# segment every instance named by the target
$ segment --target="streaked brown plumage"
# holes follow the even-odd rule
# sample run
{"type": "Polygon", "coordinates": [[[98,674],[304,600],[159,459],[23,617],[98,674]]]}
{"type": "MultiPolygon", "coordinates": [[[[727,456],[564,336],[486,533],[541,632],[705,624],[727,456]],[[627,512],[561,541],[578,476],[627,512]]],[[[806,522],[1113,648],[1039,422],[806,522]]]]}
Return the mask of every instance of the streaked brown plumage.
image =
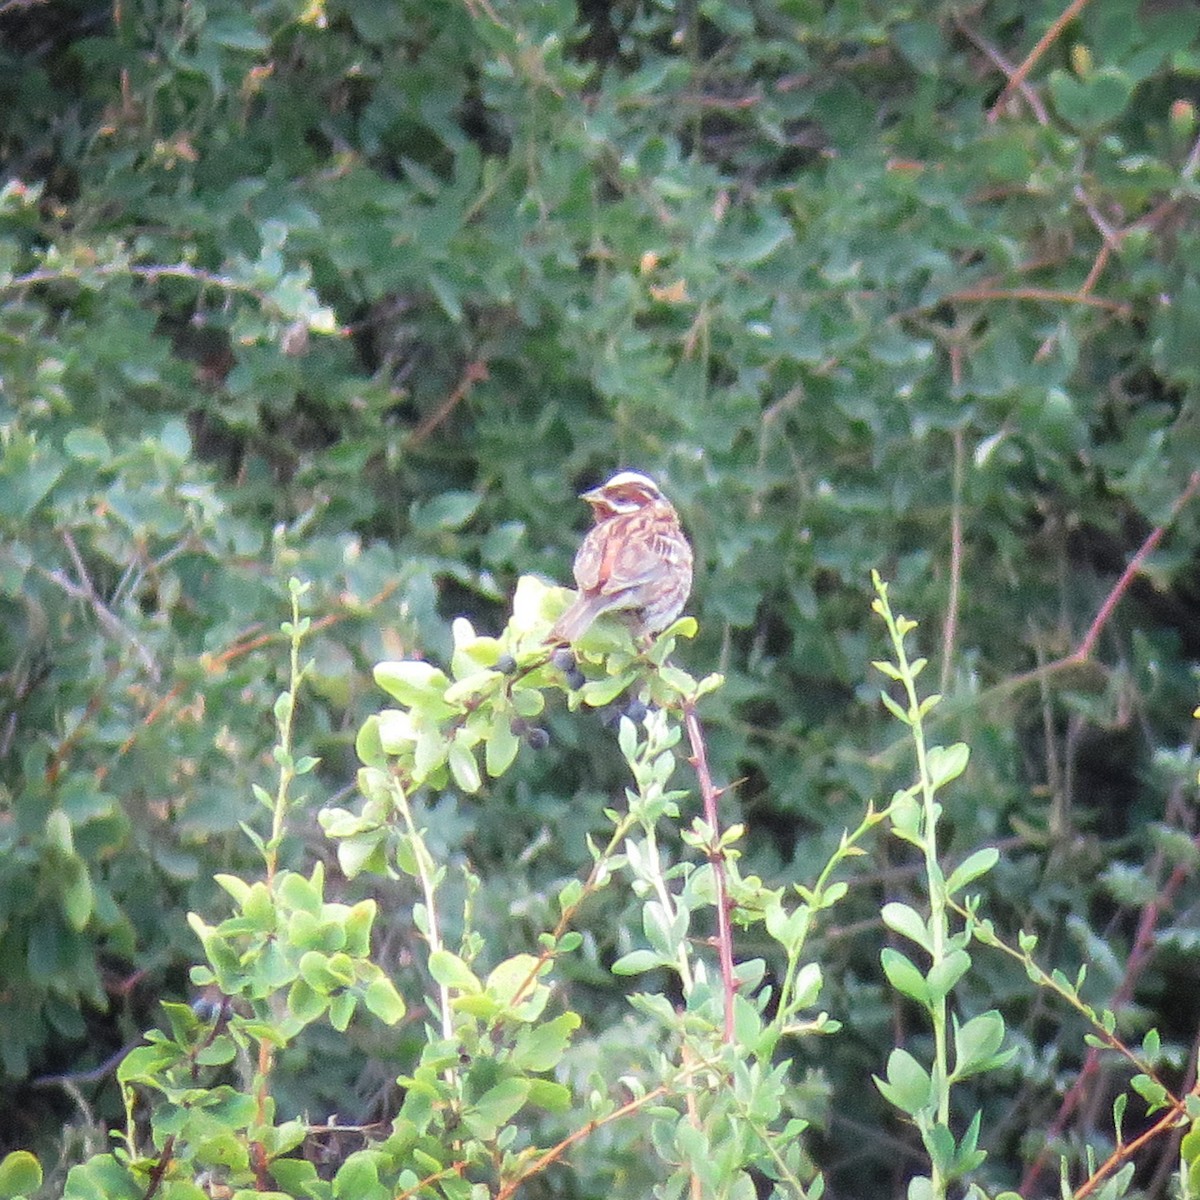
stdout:
{"type": "Polygon", "coordinates": [[[657,634],[668,626],[681,614],[692,587],[693,551],[680,525],[676,511],[651,479],[637,472],[623,470],[599,487],[581,495],[592,506],[595,523],[581,545],[574,562],[574,575],[578,588],[577,597],[555,624],[550,639],[572,643],[582,636],[598,616],[607,612],[619,612],[636,637],[657,634]]]}

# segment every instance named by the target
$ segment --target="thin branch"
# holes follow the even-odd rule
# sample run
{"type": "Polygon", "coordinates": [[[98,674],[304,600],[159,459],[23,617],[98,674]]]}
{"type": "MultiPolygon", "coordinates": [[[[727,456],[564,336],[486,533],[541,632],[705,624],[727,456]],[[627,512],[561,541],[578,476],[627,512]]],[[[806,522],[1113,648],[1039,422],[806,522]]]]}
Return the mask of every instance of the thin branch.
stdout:
{"type": "MultiPolygon", "coordinates": [[[[258,633],[251,629],[237,641],[216,653],[206,653],[200,657],[200,665],[210,674],[218,673],[231,663],[258,649],[282,640],[283,634],[277,630],[271,633],[258,633]]],[[[183,694],[184,684],[178,683],[157,701],[142,720],[138,728],[129,734],[117,750],[114,759],[120,759],[132,749],[141,733],[152,726],[172,709],[173,704],[183,694]]],[[[400,584],[393,580],[372,597],[362,603],[360,610],[330,613],[313,621],[310,627],[310,635],[376,607],[393,594],[400,584]]],[[[95,772],[96,781],[101,783],[111,768],[111,764],[102,764],[95,772]]],[[[56,762],[61,755],[55,755],[56,762]]]]}
{"type": "Polygon", "coordinates": [[[173,1151],[177,1135],[171,1134],[165,1140],[159,1159],[150,1173],[148,1185],[142,1196],[142,1200],[151,1200],[161,1187],[164,1178],[173,1156],[173,1151]]]}
{"type": "Polygon", "coordinates": [[[663,1084],[638,1097],[603,1117],[591,1120],[537,1158],[517,1176],[500,1187],[494,1200],[509,1200],[526,1181],[539,1174],[560,1158],[574,1145],[609,1123],[634,1113],[668,1094],[668,1086],[663,1084]]]}
{"type": "MultiPolygon", "coordinates": [[[[1133,943],[1126,960],[1122,978],[1108,1005],[1115,1013],[1132,1001],[1136,984],[1148,965],[1157,941],[1157,929],[1164,912],[1171,907],[1179,891],[1195,872],[1189,864],[1181,863],[1175,866],[1166,881],[1142,907],[1133,943]]],[[[1091,1046],[1078,1075],[1064,1096],[1057,1112],[1046,1132],[1042,1150],[1027,1169],[1020,1188],[1022,1195],[1028,1195],[1036,1188],[1052,1146],[1065,1128],[1068,1121],[1085,1099],[1095,1096],[1095,1080],[1101,1065],[1101,1048],[1091,1046]]],[[[1076,1195],[1085,1197],[1118,1159],[1114,1155],[1076,1195]]],[[[1154,871],[1163,864],[1162,851],[1156,855],[1154,871]]],[[[1200,849],[1200,835],[1192,835],[1192,844],[1200,849]]],[[[1122,1046],[1117,1046],[1128,1056],[1128,1051],[1122,1046]]]]}
{"type": "Polygon", "coordinates": [[[955,23],[960,32],[1004,74],[1011,85],[1017,88],[1030,107],[1038,123],[1044,126],[1049,123],[1049,117],[1044,105],[1037,93],[1023,78],[1013,83],[1017,70],[1000,52],[969,26],[961,14],[955,12],[954,17],[955,23]]]}
{"type": "Polygon", "coordinates": [[[1063,303],[1077,303],[1113,312],[1127,318],[1131,312],[1131,306],[1127,303],[1089,295],[1080,291],[1072,291],[1034,287],[1007,288],[983,288],[967,289],[950,293],[940,298],[939,302],[973,302],[1008,299],[1063,303]]]}
{"type": "Polygon", "coordinates": [[[1200,137],[1198,137],[1194,143],[1184,164],[1181,170],[1181,175],[1183,179],[1189,181],[1200,168],[1200,137]]]}
{"type": "Polygon", "coordinates": [[[407,443],[408,448],[417,447],[427,440],[431,434],[447,420],[462,401],[468,396],[475,385],[489,378],[487,362],[481,358],[468,363],[456,387],[436,409],[420,422],[409,436],[407,443]]]}
{"type": "Polygon", "coordinates": [[[724,996],[724,1034],[726,1042],[732,1042],[734,1035],[734,997],[737,987],[733,958],[729,902],[723,852],[719,846],[718,791],[713,784],[701,725],[693,700],[685,700],[683,707],[684,722],[691,748],[691,762],[697,774],[710,840],[709,857],[715,880],[717,920],[717,942],[724,996]]]}
{"type": "Polygon", "coordinates": [[[1058,38],[1066,27],[1086,6],[1089,0],[1072,0],[1065,10],[1061,13],[1011,76],[987,115],[988,122],[994,123],[998,118],[1003,108],[1013,91],[1021,86],[1033,68],[1049,48],[1058,38]]]}
{"type": "Polygon", "coordinates": [[[1153,530],[1128,564],[1114,587],[1097,613],[1091,625],[1071,657],[1080,662],[1088,659],[1102,630],[1147,558],[1159,544],[1167,529],[1200,488],[1200,470],[1192,473],[1186,486],[1174,502],[1167,519],[1153,530]]]}
{"type": "Polygon", "coordinates": [[[259,300],[265,300],[265,293],[253,284],[203,269],[188,263],[141,265],[119,262],[110,262],[84,266],[63,265],[53,268],[39,268],[21,275],[17,275],[0,284],[0,294],[17,291],[45,283],[125,276],[139,278],[154,282],[162,278],[180,278],[223,290],[250,295],[259,300]]]}
{"type": "Polygon", "coordinates": [[[94,586],[72,536],[69,531],[63,531],[62,538],[77,573],[78,582],[71,579],[61,570],[38,567],[39,573],[62,589],[71,598],[85,601],[91,608],[99,625],[111,636],[131,645],[141,660],[144,669],[156,682],[160,677],[159,669],[150,651],[101,599],[94,586]]]}
{"type": "Polygon", "coordinates": [[[1083,1200],[1094,1192],[1104,1180],[1145,1145],[1176,1126],[1186,1116],[1186,1102],[1181,1100],[1174,1105],[1152,1126],[1130,1142],[1119,1145],[1083,1185],[1074,1191],[1072,1200],[1083,1200]]]}
{"type": "MultiPolygon", "coordinates": [[[[1083,296],[1089,295],[1107,266],[1112,251],[1109,243],[1105,240],[1077,294],[1083,296]]],[[[1034,357],[1034,361],[1042,361],[1050,355],[1059,333],[1055,332],[1048,336],[1039,348],[1034,357]]]]}
{"type": "MultiPolygon", "coordinates": [[[[958,618],[961,601],[961,588],[963,557],[963,541],[962,498],[965,469],[965,440],[962,428],[957,426],[953,433],[954,461],[953,465],[950,528],[949,590],[942,632],[942,660],[939,684],[940,693],[945,694],[949,689],[954,657],[958,618]]],[[[951,376],[956,393],[962,382],[962,346],[955,345],[950,348],[951,376]]]]}
{"type": "Polygon", "coordinates": [[[144,1041],[140,1035],[136,1040],[120,1048],[98,1065],[88,1070],[38,1076],[28,1080],[31,1087],[48,1087],[57,1086],[66,1087],[71,1084],[92,1083],[104,1079],[117,1069],[128,1053],[144,1041]]]}
{"type": "MultiPolygon", "coordinates": [[[[1030,685],[1039,684],[1056,675],[1076,672],[1088,668],[1096,642],[1147,556],[1152,552],[1181,511],[1200,489],[1200,471],[1196,471],[1174,503],[1166,521],[1149,535],[1104,601],[1079,644],[1066,655],[1003,680],[974,695],[957,701],[952,697],[938,708],[932,718],[934,722],[944,721],[964,710],[981,711],[989,705],[1006,702],[1030,685]]],[[[866,759],[874,767],[884,767],[892,762],[896,754],[908,745],[908,737],[901,737],[866,759]]]]}

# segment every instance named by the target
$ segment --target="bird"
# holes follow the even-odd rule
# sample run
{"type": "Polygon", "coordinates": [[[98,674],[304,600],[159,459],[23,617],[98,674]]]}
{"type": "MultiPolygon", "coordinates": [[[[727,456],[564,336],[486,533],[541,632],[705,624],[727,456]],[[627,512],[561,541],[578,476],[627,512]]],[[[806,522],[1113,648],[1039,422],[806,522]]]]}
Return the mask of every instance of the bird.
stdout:
{"type": "Polygon", "coordinates": [[[579,594],[555,623],[549,635],[551,641],[574,644],[602,613],[618,613],[636,638],[652,636],[667,628],[681,613],[692,588],[693,552],[675,510],[651,478],[634,470],[622,470],[598,487],[582,493],[581,498],[591,506],[594,523],[586,535],[574,559],[573,572],[579,594]]]}

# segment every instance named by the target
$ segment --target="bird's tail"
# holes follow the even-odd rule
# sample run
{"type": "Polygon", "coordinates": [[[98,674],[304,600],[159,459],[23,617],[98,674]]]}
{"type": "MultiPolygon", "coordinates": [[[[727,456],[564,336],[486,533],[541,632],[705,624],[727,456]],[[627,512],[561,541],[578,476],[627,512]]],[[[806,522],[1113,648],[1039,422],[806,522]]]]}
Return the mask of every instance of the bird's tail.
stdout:
{"type": "Polygon", "coordinates": [[[610,606],[611,602],[608,597],[590,596],[580,592],[571,604],[556,621],[549,634],[549,640],[573,644],[584,634],[598,616],[610,606]]]}

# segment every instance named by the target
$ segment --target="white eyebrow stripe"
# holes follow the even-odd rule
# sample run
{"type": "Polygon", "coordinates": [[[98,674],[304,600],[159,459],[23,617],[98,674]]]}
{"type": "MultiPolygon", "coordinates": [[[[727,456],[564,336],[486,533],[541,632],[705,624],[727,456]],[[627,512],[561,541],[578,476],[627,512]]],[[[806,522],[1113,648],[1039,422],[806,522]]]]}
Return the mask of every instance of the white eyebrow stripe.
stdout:
{"type": "Polygon", "coordinates": [[[605,488],[618,487],[634,484],[644,487],[653,494],[659,494],[659,489],[652,479],[639,472],[626,470],[618,473],[601,486],[605,488]]]}

